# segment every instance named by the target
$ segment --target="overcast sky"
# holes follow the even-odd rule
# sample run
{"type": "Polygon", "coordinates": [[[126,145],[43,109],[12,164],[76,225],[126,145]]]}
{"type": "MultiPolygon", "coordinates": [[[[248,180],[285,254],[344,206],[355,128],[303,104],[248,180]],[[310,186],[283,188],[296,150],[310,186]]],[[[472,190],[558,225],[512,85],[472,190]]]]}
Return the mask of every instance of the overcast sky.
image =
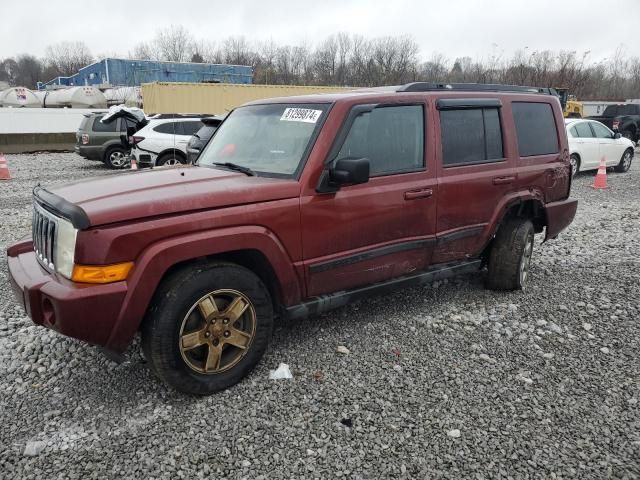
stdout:
{"type": "Polygon", "coordinates": [[[515,50],[526,47],[531,51],[541,49],[590,51],[593,61],[609,57],[622,43],[628,56],[640,56],[640,0],[448,0],[443,1],[415,0],[249,0],[243,1],[193,0],[112,0],[105,2],[67,0],[61,1],[40,1],[4,7],[0,29],[0,58],[26,53],[42,56],[47,45],[66,40],[84,41],[95,56],[119,52],[124,55],[138,42],[151,39],[160,27],[182,23],[196,38],[216,40],[232,35],[245,35],[249,40],[262,41],[271,38],[277,43],[313,43],[340,31],[362,34],[368,37],[405,34],[412,35],[421,48],[421,57],[426,59],[435,51],[451,59],[460,56],[483,57],[501,53],[509,55],[515,50]]]}

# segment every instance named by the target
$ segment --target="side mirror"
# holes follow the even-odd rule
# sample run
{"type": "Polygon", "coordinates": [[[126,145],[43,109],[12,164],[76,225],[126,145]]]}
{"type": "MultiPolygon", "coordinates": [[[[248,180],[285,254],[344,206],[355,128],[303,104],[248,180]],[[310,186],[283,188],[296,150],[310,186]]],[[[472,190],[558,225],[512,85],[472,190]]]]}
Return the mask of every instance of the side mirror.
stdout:
{"type": "Polygon", "coordinates": [[[350,157],[340,159],[335,163],[334,167],[329,170],[330,181],[335,184],[340,185],[351,185],[360,184],[368,182],[370,174],[370,161],[366,158],[351,158],[350,157]]]}
{"type": "Polygon", "coordinates": [[[616,131],[615,130],[613,137],[614,139],[618,139],[622,137],[621,136],[620,132],[616,131]]]}

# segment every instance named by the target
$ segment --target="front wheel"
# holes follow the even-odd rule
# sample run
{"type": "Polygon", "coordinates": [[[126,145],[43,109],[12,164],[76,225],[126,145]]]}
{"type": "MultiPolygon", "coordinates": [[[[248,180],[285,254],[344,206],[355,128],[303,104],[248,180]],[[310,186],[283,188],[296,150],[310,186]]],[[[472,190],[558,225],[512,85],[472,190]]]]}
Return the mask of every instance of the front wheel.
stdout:
{"type": "Polygon", "coordinates": [[[627,172],[630,168],[632,161],[633,157],[633,153],[631,149],[627,149],[623,154],[619,163],[616,165],[615,170],[616,172],[623,173],[627,172]]]}
{"type": "Polygon", "coordinates": [[[157,376],[176,389],[186,393],[201,395],[211,394],[234,385],[250,372],[260,360],[266,350],[273,326],[273,309],[269,292],[259,277],[244,267],[226,262],[195,266],[179,271],[164,281],[155,296],[142,328],[142,345],[145,356],[157,376]]]}
{"type": "Polygon", "coordinates": [[[490,252],[488,266],[488,274],[486,284],[487,288],[495,290],[516,290],[523,289],[528,279],[534,243],[534,225],[529,219],[508,219],[499,229],[490,252]]]}

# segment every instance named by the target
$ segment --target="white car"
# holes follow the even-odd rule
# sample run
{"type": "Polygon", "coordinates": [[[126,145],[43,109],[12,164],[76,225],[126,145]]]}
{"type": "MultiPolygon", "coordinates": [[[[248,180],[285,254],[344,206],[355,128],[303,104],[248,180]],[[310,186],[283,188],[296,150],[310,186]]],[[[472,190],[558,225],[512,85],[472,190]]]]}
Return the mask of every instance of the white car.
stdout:
{"type": "Polygon", "coordinates": [[[613,167],[619,172],[625,172],[629,170],[634,154],[634,145],[632,141],[612,131],[600,122],[575,118],[569,118],[565,120],[568,136],[572,169],[574,176],[578,171],[593,170],[598,168],[602,157],[606,158],[606,165],[613,167]]]}
{"type": "Polygon", "coordinates": [[[204,116],[158,115],[149,119],[149,123],[134,134],[130,141],[132,148],[131,154],[140,166],[157,166],[183,164],[187,164],[187,145],[191,137],[204,125],[200,120],[204,116]]]}

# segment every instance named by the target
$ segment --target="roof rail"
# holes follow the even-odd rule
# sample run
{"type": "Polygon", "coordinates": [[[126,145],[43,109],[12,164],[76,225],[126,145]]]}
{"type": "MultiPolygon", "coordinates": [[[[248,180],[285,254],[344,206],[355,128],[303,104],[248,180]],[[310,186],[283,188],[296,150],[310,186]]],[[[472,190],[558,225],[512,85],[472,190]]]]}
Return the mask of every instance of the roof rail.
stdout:
{"type": "Polygon", "coordinates": [[[400,92],[415,92],[438,91],[477,91],[533,93],[559,96],[554,88],[537,87],[513,85],[491,84],[469,83],[442,83],[420,82],[413,82],[401,86],[395,91],[400,92]]]}

